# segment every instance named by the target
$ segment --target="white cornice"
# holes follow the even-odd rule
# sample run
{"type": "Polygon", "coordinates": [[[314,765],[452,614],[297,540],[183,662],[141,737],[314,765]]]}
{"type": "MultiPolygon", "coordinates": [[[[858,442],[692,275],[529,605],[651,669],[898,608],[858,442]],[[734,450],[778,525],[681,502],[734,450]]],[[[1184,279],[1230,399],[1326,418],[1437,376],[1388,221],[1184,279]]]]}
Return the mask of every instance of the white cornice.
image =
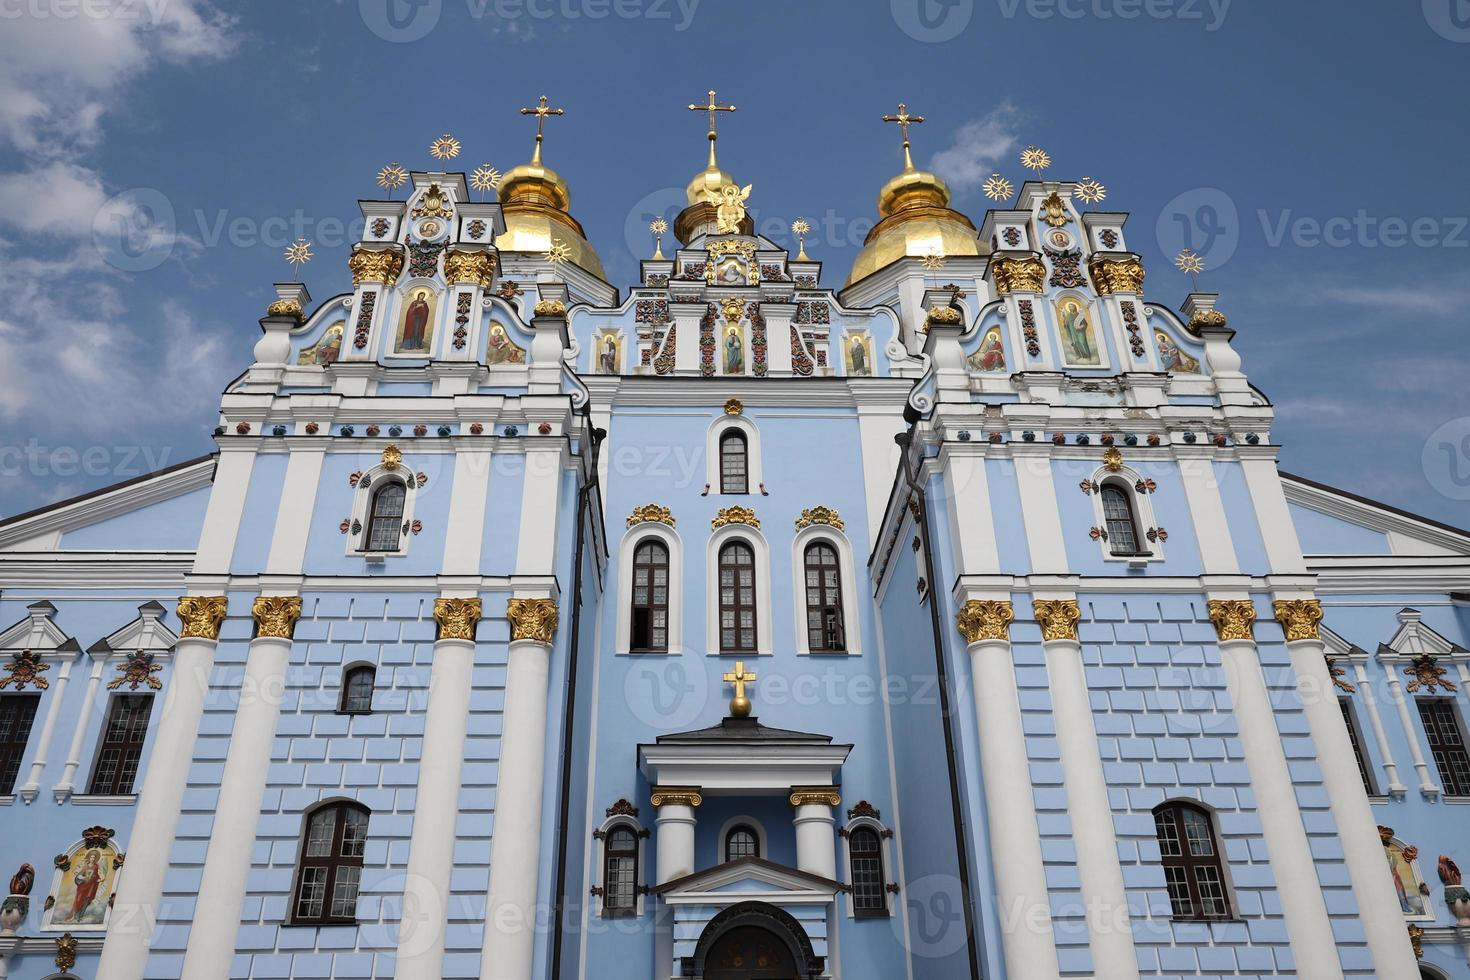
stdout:
{"type": "MultiPolygon", "coordinates": [[[[1288,502],[1385,534],[1398,534],[1423,541],[1452,555],[1470,556],[1470,533],[1460,531],[1324,487],[1306,482],[1294,476],[1283,473],[1281,483],[1288,502]]],[[[1317,556],[1311,556],[1310,561],[1318,561],[1317,556]]]]}

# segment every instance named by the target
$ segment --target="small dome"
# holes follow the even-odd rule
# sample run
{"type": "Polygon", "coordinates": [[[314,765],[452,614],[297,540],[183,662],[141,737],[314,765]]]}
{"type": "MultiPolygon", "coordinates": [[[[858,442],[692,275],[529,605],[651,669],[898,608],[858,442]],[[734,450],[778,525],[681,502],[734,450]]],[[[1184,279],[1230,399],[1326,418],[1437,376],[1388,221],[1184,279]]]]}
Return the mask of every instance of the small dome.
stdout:
{"type": "Polygon", "coordinates": [[[540,162],[539,148],[533,162],[512,168],[502,179],[498,191],[507,231],[496,239],[497,248],[506,252],[545,253],[550,249],[554,239],[562,239],[570,250],[569,261],[604,280],[606,276],[599,258],[589,242],[581,225],[569,213],[570,191],[566,181],[555,171],[540,162]]]}
{"type": "MultiPolygon", "coordinates": [[[[706,169],[695,175],[685,190],[688,205],[675,219],[674,230],[677,240],[682,244],[687,245],[700,235],[717,233],[717,201],[726,187],[739,187],[738,182],[729,174],[718,167],[712,153],[710,162],[706,169]]],[[[740,234],[753,235],[754,228],[753,219],[747,214],[741,224],[740,234]]]]}
{"type": "Polygon", "coordinates": [[[906,166],[904,171],[886,183],[878,195],[879,222],[870,230],[850,272],[847,283],[851,284],[904,257],[943,256],[973,256],[987,253],[978,240],[977,230],[968,217],[949,207],[950,192],[946,183],[935,174],[906,166]]]}

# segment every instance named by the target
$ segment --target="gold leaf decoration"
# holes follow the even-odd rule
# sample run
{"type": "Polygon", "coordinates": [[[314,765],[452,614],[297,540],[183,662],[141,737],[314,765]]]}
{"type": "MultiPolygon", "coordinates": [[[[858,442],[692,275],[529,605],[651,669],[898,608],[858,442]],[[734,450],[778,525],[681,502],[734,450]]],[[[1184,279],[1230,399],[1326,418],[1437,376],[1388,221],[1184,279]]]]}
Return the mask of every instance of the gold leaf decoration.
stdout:
{"type": "Polygon", "coordinates": [[[1209,615],[1221,642],[1230,641],[1253,641],[1253,624],[1257,615],[1252,601],[1248,599],[1222,600],[1210,599],[1208,603],[1209,615]]]}
{"type": "Polygon", "coordinates": [[[1062,599],[1060,600],[1033,600],[1033,608],[1036,619],[1041,627],[1043,641],[1066,640],[1077,640],[1077,627],[1081,617],[1079,603],[1074,599],[1062,599]]]}
{"type": "Polygon", "coordinates": [[[476,285],[487,289],[492,285],[495,273],[495,258],[487,251],[467,251],[452,249],[445,254],[444,271],[446,281],[450,284],[465,284],[476,285]]]}
{"type": "Polygon", "coordinates": [[[298,596],[259,596],[254,603],[251,611],[257,627],[256,636],[291,639],[294,632],[294,627],[302,612],[303,600],[298,596]]]}
{"type": "Polygon", "coordinates": [[[461,143],[451,135],[446,133],[432,142],[429,148],[429,152],[435,159],[444,160],[452,159],[458,156],[461,150],[461,143]]]}
{"type": "Polygon", "coordinates": [[[749,508],[738,505],[733,505],[719,510],[716,516],[711,523],[712,530],[718,529],[725,526],[737,524],[751,526],[758,529],[761,525],[758,516],[749,508]]]}
{"type": "Polygon", "coordinates": [[[1021,152],[1020,161],[1022,166],[1039,174],[1050,166],[1052,161],[1048,153],[1042,149],[1031,144],[1021,152]]]}
{"type": "Polygon", "coordinates": [[[475,640],[476,627],[481,615],[481,600],[477,597],[472,598],[437,598],[434,607],[434,617],[439,627],[438,638],[442,640],[475,640]]]}
{"type": "Polygon", "coordinates": [[[550,646],[558,624],[558,611],[555,602],[548,598],[511,598],[507,604],[507,618],[511,622],[511,641],[529,640],[550,646]]]}
{"type": "Polygon", "coordinates": [[[1012,292],[1040,292],[1046,275],[1046,267],[1040,259],[1033,256],[1024,258],[1003,258],[992,263],[991,267],[994,273],[997,292],[1002,295],[1012,292]]]}
{"type": "Polygon", "coordinates": [[[198,638],[210,640],[218,640],[221,625],[229,608],[226,596],[185,596],[178,599],[177,612],[183,626],[180,638],[198,638]]]}
{"type": "Polygon", "coordinates": [[[360,248],[353,251],[348,260],[349,269],[352,273],[354,285],[366,282],[390,284],[395,283],[404,263],[404,253],[396,248],[377,250],[360,248]]]}
{"type": "Polygon", "coordinates": [[[377,174],[377,184],[391,192],[404,184],[407,180],[407,172],[401,165],[395,162],[383,167],[377,174]]]}
{"type": "Polygon", "coordinates": [[[724,406],[725,415],[738,416],[743,413],[743,403],[738,399],[733,397],[728,399],[724,406]]]}
{"type": "Polygon", "coordinates": [[[659,808],[665,805],[672,805],[694,807],[700,806],[702,802],[702,795],[699,787],[674,786],[654,786],[651,791],[650,800],[653,808],[659,808]]]}
{"type": "Polygon", "coordinates": [[[1089,271],[1093,277],[1095,288],[1100,295],[1109,295],[1115,293],[1141,293],[1146,272],[1137,259],[1130,258],[1122,260],[1094,260],[1089,265],[1089,271]]]}
{"type": "Polygon", "coordinates": [[[983,190],[988,199],[998,201],[1009,200],[1014,193],[1014,187],[1012,183],[998,173],[993,173],[983,184],[983,190]]]}
{"type": "Polygon", "coordinates": [[[1273,605],[1276,618],[1283,627],[1287,642],[1320,639],[1319,625],[1323,618],[1323,613],[1320,601],[1313,599],[1300,599],[1296,600],[1276,600],[1273,605]]]}
{"type": "Polygon", "coordinates": [[[826,525],[841,530],[845,528],[845,524],[835,509],[820,505],[813,508],[803,510],[795,522],[795,529],[799,530],[812,525],[826,525]]]}
{"type": "Polygon", "coordinates": [[[810,786],[793,786],[789,797],[790,803],[794,808],[805,805],[823,805],[833,807],[839,806],[841,801],[840,793],[836,787],[810,786]]]}
{"type": "Polygon", "coordinates": [[[565,317],[567,310],[565,304],[559,300],[543,300],[536,303],[533,309],[533,316],[538,317],[565,317]]]}
{"type": "Polygon", "coordinates": [[[956,619],[957,628],[967,643],[971,644],[984,640],[1008,640],[1010,625],[1015,617],[1012,602],[1005,600],[968,600],[957,614],[956,619]]]}
{"type": "Polygon", "coordinates": [[[627,520],[626,526],[630,528],[641,523],[662,523],[672,528],[676,526],[676,521],[670,508],[656,503],[649,503],[634,508],[627,520]]]}
{"type": "Polygon", "coordinates": [[[1099,182],[1090,177],[1084,176],[1083,180],[1077,185],[1077,197],[1084,202],[1091,204],[1101,202],[1106,196],[1106,188],[1099,182]]]}

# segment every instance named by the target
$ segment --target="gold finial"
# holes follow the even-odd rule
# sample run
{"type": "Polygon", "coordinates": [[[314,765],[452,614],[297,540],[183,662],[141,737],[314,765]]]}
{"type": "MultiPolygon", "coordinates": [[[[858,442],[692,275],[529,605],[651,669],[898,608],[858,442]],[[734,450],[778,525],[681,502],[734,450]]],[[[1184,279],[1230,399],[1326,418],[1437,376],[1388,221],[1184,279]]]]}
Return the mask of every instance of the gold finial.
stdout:
{"type": "Polygon", "coordinates": [[[383,167],[377,174],[377,184],[389,191],[390,200],[394,190],[404,184],[407,180],[407,172],[399,163],[393,162],[383,167]]]}
{"type": "Polygon", "coordinates": [[[1077,186],[1077,197],[1084,202],[1091,204],[1101,202],[1106,196],[1106,188],[1101,183],[1090,177],[1085,176],[1077,186]]]}
{"type": "Polygon", "coordinates": [[[1020,159],[1022,166],[1039,174],[1051,165],[1051,159],[1048,153],[1042,149],[1031,144],[1021,152],[1020,159]]]}
{"type": "Polygon", "coordinates": [[[1014,194],[1014,185],[996,171],[983,183],[983,190],[988,199],[995,200],[1007,200],[1014,194]]]}
{"type": "Polygon", "coordinates": [[[735,105],[722,106],[717,104],[715,90],[708,90],[708,104],[704,105],[691,104],[687,107],[691,111],[699,111],[708,112],[709,118],[709,130],[707,135],[710,149],[708,168],[712,170],[717,169],[715,146],[717,139],[716,114],[720,112],[733,112],[738,109],[735,105]]]}
{"type": "Polygon", "coordinates": [[[904,164],[904,171],[909,172],[915,169],[911,156],[911,146],[909,132],[909,125],[923,123],[926,117],[912,115],[908,113],[905,103],[900,102],[898,106],[898,113],[894,115],[883,115],[882,121],[900,124],[903,140],[904,164]]]}
{"type": "Polygon", "coordinates": [[[805,251],[804,244],[805,236],[811,232],[811,226],[805,218],[799,217],[791,224],[791,231],[798,238],[799,246],[799,252],[796,261],[810,261],[805,251]]]}
{"type": "Polygon", "coordinates": [[[735,693],[730,702],[730,716],[736,718],[747,718],[751,712],[751,703],[745,692],[745,685],[757,681],[757,673],[745,671],[743,661],[737,661],[734,670],[723,675],[723,681],[735,685],[735,693]]]}
{"type": "Polygon", "coordinates": [[[532,167],[541,165],[541,148],[544,137],[544,123],[549,116],[560,116],[565,114],[565,109],[549,107],[547,96],[541,95],[536,107],[524,107],[519,110],[521,115],[534,115],[537,119],[537,131],[535,139],[535,147],[531,163],[532,167]]]}
{"type": "Polygon", "coordinates": [[[474,189],[480,191],[483,199],[484,192],[498,188],[503,174],[487,162],[482,164],[471,173],[470,180],[470,186],[474,189]]]}
{"type": "Polygon", "coordinates": [[[312,243],[304,239],[299,239],[287,246],[283,254],[286,260],[293,267],[293,275],[297,272],[299,266],[308,262],[315,256],[311,250],[312,243]]]}
{"type": "Polygon", "coordinates": [[[439,160],[448,160],[457,157],[461,150],[461,143],[450,134],[445,133],[430,144],[429,151],[432,156],[439,160]]]}
{"type": "Polygon", "coordinates": [[[664,260],[661,250],[661,239],[663,234],[667,232],[668,228],[668,223],[663,217],[659,217],[650,222],[649,229],[655,238],[655,252],[651,260],[664,260]]]}
{"type": "Polygon", "coordinates": [[[1177,268],[1191,277],[1193,291],[1197,292],[1197,275],[1205,269],[1203,256],[1186,247],[1175,258],[1174,263],[1177,268]]]}

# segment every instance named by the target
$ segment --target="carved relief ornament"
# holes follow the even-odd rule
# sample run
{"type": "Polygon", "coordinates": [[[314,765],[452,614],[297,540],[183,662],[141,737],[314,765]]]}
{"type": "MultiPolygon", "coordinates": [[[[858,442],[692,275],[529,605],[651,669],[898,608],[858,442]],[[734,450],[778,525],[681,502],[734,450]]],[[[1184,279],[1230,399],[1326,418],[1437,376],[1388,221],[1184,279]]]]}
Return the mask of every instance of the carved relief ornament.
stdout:
{"type": "Polygon", "coordinates": [[[469,284],[488,289],[492,284],[495,273],[495,259],[488,251],[467,251],[452,249],[446,253],[444,267],[445,280],[451,284],[469,284]]]}
{"type": "Polygon", "coordinates": [[[1253,624],[1257,615],[1252,601],[1247,599],[1226,600],[1210,599],[1208,603],[1209,615],[1221,642],[1242,640],[1253,641],[1253,624]]]}
{"type": "Polygon", "coordinates": [[[354,285],[366,282],[390,284],[396,282],[404,263],[403,251],[396,249],[364,249],[360,248],[353,251],[348,260],[349,269],[352,273],[354,285]]]}
{"type": "Polygon", "coordinates": [[[1122,260],[1096,260],[1090,264],[1089,269],[1097,292],[1101,295],[1109,295],[1115,293],[1141,294],[1145,271],[1137,259],[1130,258],[1122,260]]]}
{"type": "Polygon", "coordinates": [[[1298,600],[1278,600],[1274,602],[1275,617],[1282,625],[1287,642],[1307,640],[1316,640],[1320,638],[1318,626],[1323,618],[1321,603],[1315,599],[1300,599],[1298,600]]]}
{"type": "Polygon", "coordinates": [[[967,643],[971,644],[984,640],[1007,640],[1009,636],[1009,627],[1014,618],[1012,602],[1004,600],[968,600],[957,614],[957,628],[967,643]]]}
{"type": "Polygon", "coordinates": [[[1033,600],[1034,614],[1042,630],[1043,641],[1066,640],[1077,640],[1077,627],[1081,617],[1079,603],[1074,599],[1061,599],[1059,600],[1033,600]]]}
{"type": "Polygon", "coordinates": [[[218,640],[221,625],[227,613],[228,604],[226,596],[185,596],[178,599],[177,612],[182,624],[181,638],[198,638],[210,640],[218,640]]]}
{"type": "Polygon", "coordinates": [[[558,623],[558,611],[554,600],[547,598],[511,598],[507,604],[507,616],[511,625],[511,641],[529,640],[550,646],[558,623]]]}
{"type": "Polygon", "coordinates": [[[481,600],[477,597],[471,598],[437,598],[434,607],[434,616],[439,628],[438,638],[442,640],[474,640],[476,627],[481,615],[481,600]]]}
{"type": "Polygon", "coordinates": [[[257,628],[256,636],[290,639],[293,635],[295,625],[301,614],[303,602],[300,596],[260,596],[254,602],[252,612],[257,628]]]}
{"type": "Polygon", "coordinates": [[[1002,258],[993,261],[992,266],[997,293],[1003,295],[1014,291],[1027,292],[1041,292],[1046,272],[1045,264],[1039,259],[1033,256],[1024,258],[1002,258]]]}

